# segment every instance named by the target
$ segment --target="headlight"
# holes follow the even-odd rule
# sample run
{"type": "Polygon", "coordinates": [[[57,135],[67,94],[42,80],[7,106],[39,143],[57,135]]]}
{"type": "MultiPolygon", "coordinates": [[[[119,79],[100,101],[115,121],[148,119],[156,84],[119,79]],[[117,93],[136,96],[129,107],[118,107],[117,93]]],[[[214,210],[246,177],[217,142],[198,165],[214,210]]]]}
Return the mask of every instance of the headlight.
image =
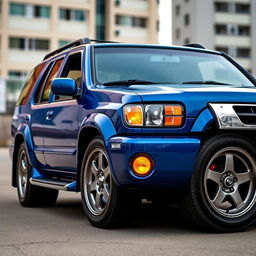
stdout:
{"type": "Polygon", "coordinates": [[[183,124],[184,118],[184,111],[182,106],[177,104],[173,105],[154,104],[140,105],[131,104],[124,106],[124,119],[126,124],[130,126],[134,126],[159,127],[179,127],[183,124]]]}

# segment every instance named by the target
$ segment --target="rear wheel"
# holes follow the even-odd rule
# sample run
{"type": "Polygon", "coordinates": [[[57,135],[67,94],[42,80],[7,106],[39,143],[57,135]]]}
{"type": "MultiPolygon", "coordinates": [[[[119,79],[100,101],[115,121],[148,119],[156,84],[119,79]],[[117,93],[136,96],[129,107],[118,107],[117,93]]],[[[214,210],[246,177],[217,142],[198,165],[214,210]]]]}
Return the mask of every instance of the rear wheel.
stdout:
{"type": "Polygon", "coordinates": [[[16,176],[17,184],[17,191],[19,200],[22,206],[28,207],[33,206],[47,206],[54,205],[57,199],[58,195],[58,190],[40,187],[32,185],[29,180],[32,174],[32,167],[29,162],[24,143],[22,143],[18,151],[16,176]]]}
{"type": "Polygon", "coordinates": [[[228,232],[238,231],[247,227],[255,221],[256,215],[256,153],[255,146],[245,138],[230,136],[217,136],[205,142],[199,154],[196,168],[192,178],[190,186],[181,201],[181,207],[184,217],[191,223],[195,224],[199,227],[208,228],[212,228],[219,231],[228,232]]]}
{"type": "Polygon", "coordinates": [[[110,165],[103,142],[100,138],[94,138],[89,145],[85,153],[82,166],[81,177],[81,192],[83,207],[86,214],[89,220],[94,226],[102,228],[109,228],[117,226],[127,221],[127,217],[135,211],[134,204],[136,201],[133,195],[129,193],[129,198],[127,192],[116,185],[113,179],[110,165]]]}

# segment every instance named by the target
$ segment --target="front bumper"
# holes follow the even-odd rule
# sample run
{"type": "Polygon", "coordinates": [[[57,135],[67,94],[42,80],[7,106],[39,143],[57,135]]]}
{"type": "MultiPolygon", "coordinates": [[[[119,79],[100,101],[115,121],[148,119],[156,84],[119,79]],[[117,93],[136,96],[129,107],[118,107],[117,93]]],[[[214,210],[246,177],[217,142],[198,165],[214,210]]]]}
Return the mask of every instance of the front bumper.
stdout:
{"type": "Polygon", "coordinates": [[[199,137],[177,136],[163,136],[159,137],[155,136],[146,136],[148,137],[137,136],[125,137],[117,136],[111,138],[108,143],[107,147],[115,181],[120,185],[156,187],[163,187],[178,188],[186,186],[189,182],[196,162],[198,152],[200,148],[201,141],[199,137]],[[132,173],[130,166],[130,161],[133,156],[139,153],[146,153],[151,156],[154,162],[154,170],[148,177],[138,177],[132,173]]]}

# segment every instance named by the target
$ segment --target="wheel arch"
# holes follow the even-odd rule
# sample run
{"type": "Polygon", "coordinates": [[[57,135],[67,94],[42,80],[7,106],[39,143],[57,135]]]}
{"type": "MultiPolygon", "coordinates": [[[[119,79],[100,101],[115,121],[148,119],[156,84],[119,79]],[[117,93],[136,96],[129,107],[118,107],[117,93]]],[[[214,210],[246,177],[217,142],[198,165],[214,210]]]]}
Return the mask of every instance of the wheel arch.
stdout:
{"type": "MultiPolygon", "coordinates": [[[[90,142],[96,137],[101,137],[106,148],[106,150],[108,145],[108,141],[112,136],[116,135],[116,131],[114,126],[111,120],[107,115],[99,113],[100,114],[94,114],[92,115],[87,119],[83,121],[79,132],[77,146],[77,166],[76,181],[77,185],[76,187],[76,191],[80,191],[80,176],[82,163],[84,154],[90,142]]],[[[107,149],[106,152],[108,154],[107,149]]]]}
{"type": "Polygon", "coordinates": [[[37,164],[36,157],[35,159],[34,151],[33,142],[30,130],[28,125],[21,125],[18,130],[14,138],[14,147],[12,161],[13,162],[12,167],[12,186],[16,187],[16,172],[17,156],[20,145],[24,142],[28,158],[28,162],[29,161],[31,165],[35,167],[37,164]]]}

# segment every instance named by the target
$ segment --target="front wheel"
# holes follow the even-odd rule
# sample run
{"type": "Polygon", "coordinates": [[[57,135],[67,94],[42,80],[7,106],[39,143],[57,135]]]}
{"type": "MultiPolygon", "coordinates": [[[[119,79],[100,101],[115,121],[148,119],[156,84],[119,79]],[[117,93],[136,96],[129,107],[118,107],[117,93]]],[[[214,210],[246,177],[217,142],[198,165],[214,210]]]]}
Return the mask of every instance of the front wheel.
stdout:
{"type": "Polygon", "coordinates": [[[189,187],[181,200],[181,208],[183,215],[189,222],[202,228],[212,228],[219,231],[226,232],[234,232],[246,228],[254,222],[256,217],[256,151],[255,146],[244,137],[231,136],[217,136],[206,141],[199,153],[196,167],[189,187]]]}
{"type": "Polygon", "coordinates": [[[128,199],[128,193],[116,185],[113,179],[111,168],[103,142],[99,137],[97,137],[91,141],[85,153],[82,165],[81,176],[81,193],[83,208],[89,220],[94,226],[102,228],[109,228],[117,226],[124,223],[129,215],[131,215],[134,211],[134,202],[132,194],[130,194],[128,199]]]}

